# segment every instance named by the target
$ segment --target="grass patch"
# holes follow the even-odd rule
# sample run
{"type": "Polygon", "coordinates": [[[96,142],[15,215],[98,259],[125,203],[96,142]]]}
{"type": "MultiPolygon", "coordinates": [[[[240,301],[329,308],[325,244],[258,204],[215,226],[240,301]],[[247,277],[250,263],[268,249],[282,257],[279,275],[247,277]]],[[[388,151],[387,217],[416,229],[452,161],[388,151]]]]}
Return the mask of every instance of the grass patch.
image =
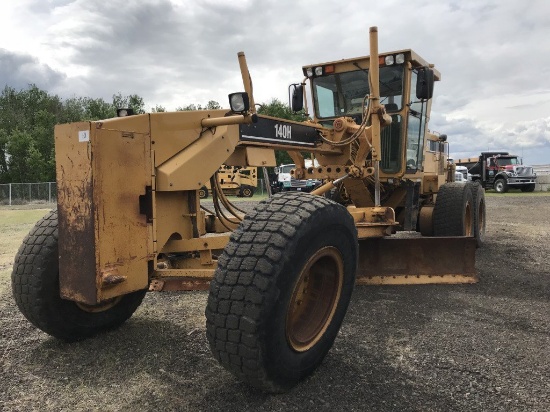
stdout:
{"type": "Polygon", "coordinates": [[[498,193],[494,191],[490,190],[485,192],[486,196],[507,197],[530,196],[528,197],[538,196],[536,197],[543,196],[550,196],[550,192],[546,191],[539,191],[527,193],[528,192],[514,191],[510,191],[506,193],[498,193]]]}
{"type": "Polygon", "coordinates": [[[15,255],[24,238],[37,221],[47,213],[50,209],[16,210],[6,210],[2,209],[0,212],[0,291],[3,293],[9,282],[5,279],[9,278],[15,255]]]}

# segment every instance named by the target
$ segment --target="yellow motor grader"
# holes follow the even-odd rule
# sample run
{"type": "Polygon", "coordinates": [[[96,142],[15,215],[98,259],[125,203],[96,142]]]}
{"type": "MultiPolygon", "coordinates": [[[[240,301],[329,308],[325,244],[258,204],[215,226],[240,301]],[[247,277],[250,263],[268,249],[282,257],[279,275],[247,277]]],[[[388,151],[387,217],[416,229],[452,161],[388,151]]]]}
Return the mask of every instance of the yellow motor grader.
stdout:
{"type": "Polygon", "coordinates": [[[475,282],[475,249],[482,243],[485,229],[484,191],[477,185],[456,183],[448,158],[446,136],[427,131],[434,83],[441,74],[411,49],[379,54],[376,27],[370,29],[370,56],[303,66],[304,80],[290,87],[293,109],[307,109],[305,85],[309,82],[314,118],[301,123],[256,114],[249,72],[244,54],[238,54],[245,92],[229,94],[230,109],[133,115],[121,109],[118,118],[60,125],[55,128],[58,206],[32,229],[17,253],[12,276],[13,294],[20,310],[32,324],[54,337],[68,341],[82,339],[125,322],[139,306],[147,291],[209,289],[206,317],[207,337],[214,355],[224,367],[249,384],[271,392],[285,391],[316,369],[332,345],[343,320],[355,284],[406,284],[475,282]],[[274,150],[287,150],[296,166],[292,173],[296,179],[318,179],[324,183],[311,193],[292,192],[278,193],[258,203],[253,212],[246,214],[225,197],[216,174],[221,164],[237,167],[276,167],[274,150]],[[200,191],[210,181],[213,207],[201,203],[200,191]],[[316,166],[306,167],[304,158],[314,156],[316,166]]]}

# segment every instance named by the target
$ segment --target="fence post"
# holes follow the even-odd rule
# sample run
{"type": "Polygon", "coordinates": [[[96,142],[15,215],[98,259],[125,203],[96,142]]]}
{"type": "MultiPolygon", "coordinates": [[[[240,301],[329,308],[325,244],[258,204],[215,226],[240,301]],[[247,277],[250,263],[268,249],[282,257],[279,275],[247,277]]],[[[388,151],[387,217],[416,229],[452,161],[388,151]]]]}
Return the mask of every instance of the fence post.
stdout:
{"type": "Polygon", "coordinates": [[[48,203],[51,203],[51,182],[48,182],[49,194],[48,199],[48,203]]]}
{"type": "Polygon", "coordinates": [[[12,185],[13,184],[9,183],[9,204],[11,207],[12,203],[12,185]]]}

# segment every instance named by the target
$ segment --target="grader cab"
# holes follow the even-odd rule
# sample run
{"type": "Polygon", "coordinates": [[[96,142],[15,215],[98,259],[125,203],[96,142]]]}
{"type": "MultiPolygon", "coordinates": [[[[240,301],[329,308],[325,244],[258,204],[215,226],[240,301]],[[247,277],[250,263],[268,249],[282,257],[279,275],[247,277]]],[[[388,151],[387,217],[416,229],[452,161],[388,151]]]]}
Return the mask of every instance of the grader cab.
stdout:
{"type": "Polygon", "coordinates": [[[147,114],[56,126],[55,132],[58,209],[43,218],[27,236],[17,255],[12,276],[13,293],[21,312],[37,327],[60,340],[78,340],[124,323],[141,303],[146,291],[209,289],[206,317],[207,336],[214,356],[237,377],[266,391],[276,392],[288,389],[317,368],[330,348],[341,326],[355,283],[378,284],[451,283],[475,282],[474,250],[483,240],[485,221],[484,195],[479,186],[449,183],[446,138],[427,131],[433,87],[440,74],[412,50],[378,54],[377,28],[370,28],[370,56],[304,67],[305,81],[294,86],[293,107],[299,110],[305,100],[304,84],[311,83],[314,119],[303,123],[256,115],[250,76],[243,52],[238,54],[245,92],[229,95],[231,111],[219,110],[147,114]],[[287,150],[296,166],[293,172],[296,179],[317,179],[325,183],[310,194],[297,192],[275,194],[259,203],[247,216],[226,198],[215,175],[222,164],[232,167],[276,167],[274,150],[287,150]],[[210,181],[213,207],[201,204],[200,190],[210,181]],[[317,166],[305,167],[304,152],[314,156],[317,166]],[[398,231],[405,231],[407,236],[391,236],[398,231]]]}

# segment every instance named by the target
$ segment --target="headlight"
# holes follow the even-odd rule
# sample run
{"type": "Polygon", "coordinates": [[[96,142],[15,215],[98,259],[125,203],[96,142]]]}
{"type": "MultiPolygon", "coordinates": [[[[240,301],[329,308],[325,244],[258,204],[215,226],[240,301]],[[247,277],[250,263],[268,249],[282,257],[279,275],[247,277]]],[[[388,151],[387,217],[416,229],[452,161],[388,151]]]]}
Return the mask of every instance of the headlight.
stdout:
{"type": "Polygon", "coordinates": [[[396,55],[396,59],[395,60],[397,64],[403,64],[405,62],[405,58],[404,54],[401,53],[396,55]]]}
{"type": "Polygon", "coordinates": [[[313,68],[309,67],[311,68],[307,68],[306,71],[306,75],[309,79],[310,78],[313,76],[313,68]]]}
{"type": "Polygon", "coordinates": [[[385,64],[388,65],[393,65],[394,63],[394,58],[391,54],[390,56],[386,56],[385,59],[385,64]]]}
{"type": "Polygon", "coordinates": [[[315,75],[318,76],[322,76],[323,72],[323,67],[320,66],[315,68],[315,75]]]}

